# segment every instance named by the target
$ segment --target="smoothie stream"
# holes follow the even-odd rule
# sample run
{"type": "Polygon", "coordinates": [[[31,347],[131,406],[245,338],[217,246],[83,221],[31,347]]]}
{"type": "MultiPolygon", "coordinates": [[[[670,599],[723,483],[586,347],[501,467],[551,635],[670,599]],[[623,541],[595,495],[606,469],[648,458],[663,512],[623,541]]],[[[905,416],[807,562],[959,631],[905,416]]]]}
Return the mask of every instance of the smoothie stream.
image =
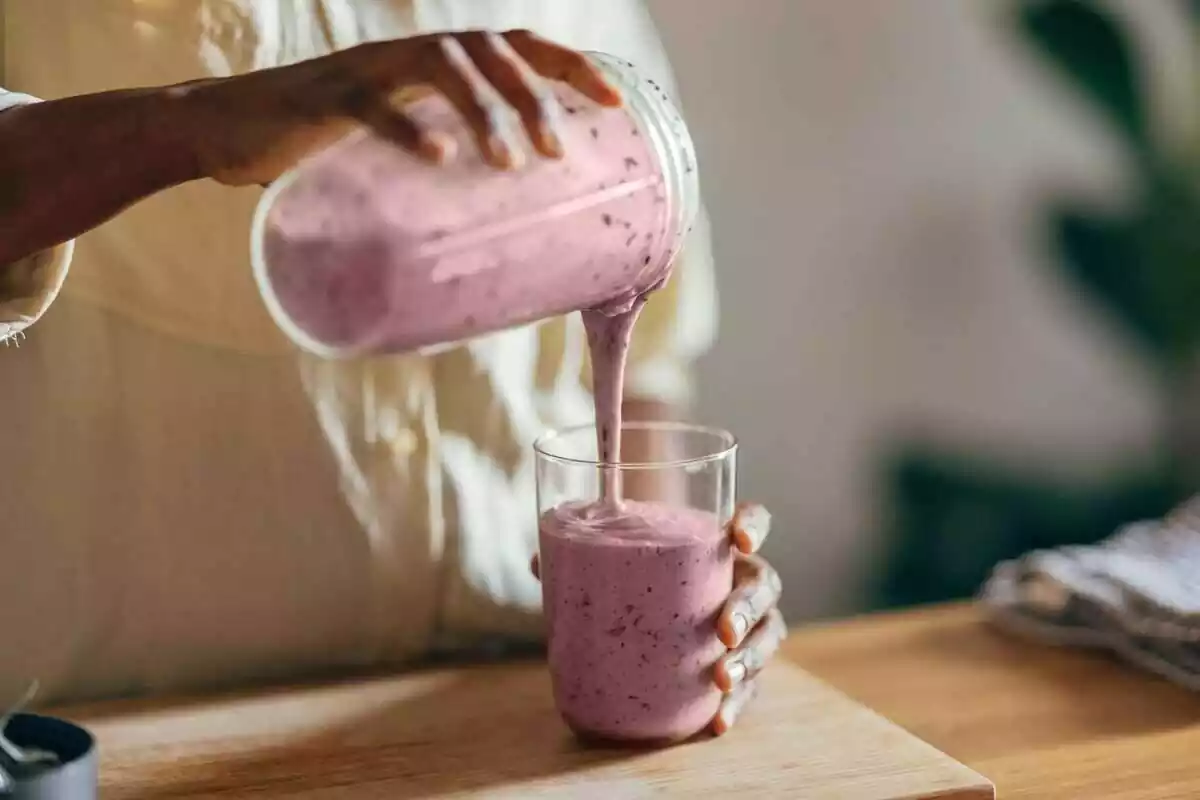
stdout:
{"type": "Polygon", "coordinates": [[[620,462],[621,454],[620,438],[625,367],[634,326],[648,297],[642,293],[623,305],[581,312],[587,336],[592,368],[598,462],[603,465],[600,476],[600,500],[615,508],[620,505],[620,472],[614,467],[620,462]]]}

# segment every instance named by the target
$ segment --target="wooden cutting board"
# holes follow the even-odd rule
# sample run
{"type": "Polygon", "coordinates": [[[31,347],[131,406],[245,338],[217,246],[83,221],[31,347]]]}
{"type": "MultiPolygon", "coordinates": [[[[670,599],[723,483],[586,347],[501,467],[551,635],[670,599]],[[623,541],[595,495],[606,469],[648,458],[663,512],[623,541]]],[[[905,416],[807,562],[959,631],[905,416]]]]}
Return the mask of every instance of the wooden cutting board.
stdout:
{"type": "Polygon", "coordinates": [[[543,664],[522,664],[450,670],[212,700],[93,707],[66,714],[95,732],[101,747],[101,796],[113,800],[195,797],[312,798],[572,798],[614,800],[661,797],[837,798],[841,800],[989,800],[996,795],[988,780],[791,665],[780,663],[767,670],[758,700],[729,735],[656,751],[606,750],[580,746],[562,726],[552,706],[548,678],[543,664]]]}

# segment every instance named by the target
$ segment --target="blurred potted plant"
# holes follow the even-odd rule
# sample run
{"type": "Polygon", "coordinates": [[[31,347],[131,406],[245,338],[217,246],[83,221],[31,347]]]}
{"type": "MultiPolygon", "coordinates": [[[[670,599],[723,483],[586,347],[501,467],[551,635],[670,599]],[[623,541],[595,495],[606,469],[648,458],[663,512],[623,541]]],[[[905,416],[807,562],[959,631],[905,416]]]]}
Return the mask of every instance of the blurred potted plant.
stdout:
{"type": "MultiPolygon", "coordinates": [[[[893,550],[885,572],[882,602],[889,606],[967,595],[979,585],[994,562],[1031,548],[1097,540],[1130,519],[1161,514],[1188,492],[1200,489],[1200,186],[1200,138],[1182,152],[1155,135],[1145,75],[1124,22],[1100,3],[1087,0],[1026,0],[1015,7],[1015,31],[1053,73],[1085,99],[1127,154],[1136,192],[1120,211],[1094,209],[1073,198],[1060,198],[1049,211],[1047,233],[1063,275],[1136,343],[1159,379],[1165,409],[1161,465],[1085,487],[1030,479],[1026,471],[1008,470],[984,459],[950,456],[918,444],[903,447],[888,465],[893,550]]],[[[1187,20],[1200,34],[1200,0],[1180,0],[1187,20]]]]}
{"type": "MultiPolygon", "coordinates": [[[[1136,195],[1123,213],[1100,213],[1067,199],[1051,212],[1051,230],[1062,268],[1140,347],[1161,381],[1166,423],[1164,447],[1187,480],[1200,487],[1200,182],[1200,146],[1179,153],[1154,135],[1144,73],[1136,60],[1129,33],[1120,20],[1097,3],[1083,0],[1031,0],[1019,7],[1019,30],[1057,73],[1086,98],[1126,151],[1136,184],[1136,195]]],[[[1200,1],[1184,2],[1190,22],[1200,29],[1200,1]]]]}

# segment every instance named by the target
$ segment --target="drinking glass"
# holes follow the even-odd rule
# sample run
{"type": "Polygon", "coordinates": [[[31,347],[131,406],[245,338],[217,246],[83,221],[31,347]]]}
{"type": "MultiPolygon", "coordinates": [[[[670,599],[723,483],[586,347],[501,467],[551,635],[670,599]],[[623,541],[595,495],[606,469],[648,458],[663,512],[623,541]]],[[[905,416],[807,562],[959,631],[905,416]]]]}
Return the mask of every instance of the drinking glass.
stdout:
{"type": "Polygon", "coordinates": [[[718,710],[720,693],[713,683],[712,666],[726,652],[716,633],[716,619],[733,585],[733,553],[726,527],[735,509],[737,440],[724,430],[677,423],[631,422],[621,426],[622,451],[634,460],[613,464],[598,463],[595,426],[585,425],[547,434],[535,443],[541,581],[548,632],[549,663],[556,705],[568,726],[582,737],[655,744],[684,740],[706,728],[718,710]],[[601,497],[601,485],[621,487],[622,496],[601,497]]]}

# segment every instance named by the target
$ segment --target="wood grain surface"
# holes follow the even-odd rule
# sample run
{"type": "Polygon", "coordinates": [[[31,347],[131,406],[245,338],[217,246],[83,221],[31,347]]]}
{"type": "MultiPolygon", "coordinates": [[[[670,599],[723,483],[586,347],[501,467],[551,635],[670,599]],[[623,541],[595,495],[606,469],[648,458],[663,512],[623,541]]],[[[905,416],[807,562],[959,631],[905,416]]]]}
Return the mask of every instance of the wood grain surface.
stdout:
{"type": "Polygon", "coordinates": [[[771,669],[757,703],[730,735],[655,751],[583,748],[566,732],[553,709],[546,670],[540,662],[441,671],[208,700],[110,704],[65,714],[89,726],[101,743],[102,797],[123,800],[193,797],[253,798],[573,798],[613,800],[659,797],[837,798],[841,800],[985,800],[995,795],[987,780],[786,662],[771,669]]]}
{"type": "Polygon", "coordinates": [[[866,617],[796,630],[784,646],[787,655],[806,669],[993,780],[1001,799],[1165,800],[1200,797],[1200,697],[1099,653],[1061,649],[1025,642],[992,629],[970,605],[955,605],[866,617]]]}
{"type": "MultiPolygon", "coordinates": [[[[545,688],[527,665],[489,669],[483,685],[458,673],[414,676],[400,692],[385,681],[283,691],[251,698],[158,705],[127,703],[62,713],[86,719],[103,733],[105,797],[130,798],[273,796],[438,797],[437,791],[497,796],[554,796],[555,787],[587,800],[588,781],[609,769],[630,770],[639,756],[577,751],[549,714],[545,688]],[[519,755],[533,746],[560,749],[558,768],[519,755]],[[427,765],[457,773],[430,775],[427,765]]],[[[1200,698],[1106,656],[1027,643],[990,629],[971,606],[959,605],[872,616],[793,630],[784,656],[992,780],[1000,798],[1063,800],[1166,800],[1200,797],[1200,698]]],[[[804,736],[791,731],[820,725],[822,714],[800,701],[780,699],[789,680],[776,665],[767,673],[772,682],[745,723],[770,729],[767,758],[776,760],[773,789],[759,797],[814,796],[786,788],[805,758],[811,771],[816,758],[803,750],[804,736]]],[[[720,773],[711,786],[688,790],[696,797],[714,796],[706,790],[734,781],[716,754],[731,738],[714,747],[685,747],[669,758],[703,763],[699,781],[720,773]]],[[[627,791],[629,798],[672,783],[679,761],[644,774],[623,772],[599,788],[627,791]]]]}

